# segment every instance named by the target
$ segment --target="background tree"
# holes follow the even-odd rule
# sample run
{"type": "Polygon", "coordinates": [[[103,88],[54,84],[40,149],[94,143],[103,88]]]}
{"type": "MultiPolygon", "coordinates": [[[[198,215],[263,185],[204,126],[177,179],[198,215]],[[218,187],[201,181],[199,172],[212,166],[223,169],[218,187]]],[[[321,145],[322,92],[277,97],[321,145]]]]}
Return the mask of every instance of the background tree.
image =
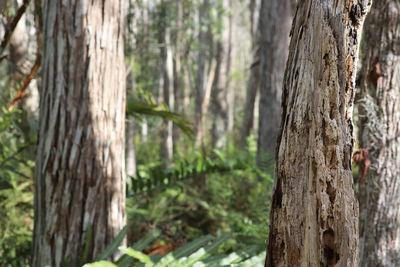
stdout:
{"type": "Polygon", "coordinates": [[[359,132],[360,147],[368,152],[368,159],[372,163],[365,178],[359,181],[360,193],[360,252],[361,266],[400,266],[400,208],[398,204],[400,200],[400,137],[400,52],[400,5],[399,1],[390,0],[374,1],[365,23],[362,47],[362,58],[360,76],[361,86],[359,98],[357,101],[360,119],[359,132]]]}
{"type": "Polygon", "coordinates": [[[60,266],[65,262],[77,267],[83,255],[83,248],[88,238],[90,244],[87,253],[88,260],[92,259],[110,243],[126,223],[125,208],[124,128],[125,122],[125,77],[123,32],[124,24],[124,2],[118,0],[96,1],[92,2],[82,1],[49,1],[44,4],[44,14],[42,87],[40,94],[40,114],[35,176],[35,217],[33,266],[60,266]]]}
{"type": "Polygon", "coordinates": [[[318,266],[358,266],[358,204],[354,196],[351,163],[353,140],[352,110],[357,54],[362,25],[371,1],[355,1],[307,0],[299,1],[291,32],[292,37],[289,49],[289,55],[284,79],[282,105],[283,109],[281,125],[276,152],[276,179],[272,201],[266,266],[299,266],[303,265],[318,266]]]}
{"type": "Polygon", "coordinates": [[[257,161],[260,168],[265,170],[276,146],[276,140],[279,127],[279,121],[281,113],[281,96],[283,77],[288,54],[289,36],[292,19],[291,14],[291,0],[285,0],[283,1],[263,1],[261,5],[260,22],[260,80],[259,117],[259,121],[257,145],[257,161]]]}

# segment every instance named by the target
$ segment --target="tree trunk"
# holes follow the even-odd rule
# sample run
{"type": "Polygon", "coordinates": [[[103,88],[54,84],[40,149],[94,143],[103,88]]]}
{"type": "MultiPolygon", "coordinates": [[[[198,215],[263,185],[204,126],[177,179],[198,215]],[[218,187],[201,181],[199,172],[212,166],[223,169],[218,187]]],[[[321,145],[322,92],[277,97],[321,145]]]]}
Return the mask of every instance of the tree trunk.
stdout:
{"type": "Polygon", "coordinates": [[[272,204],[266,262],[266,266],[358,266],[358,203],[354,196],[351,163],[353,144],[352,106],[354,97],[355,71],[362,25],[371,1],[350,0],[346,1],[318,0],[299,1],[291,32],[292,37],[289,50],[289,55],[283,83],[282,114],[281,128],[278,136],[276,176],[272,204]]]}
{"type": "Polygon", "coordinates": [[[291,4],[292,0],[286,0],[282,1],[265,1],[261,4],[260,25],[260,53],[261,67],[260,87],[259,110],[259,123],[257,147],[257,165],[263,170],[267,168],[268,162],[270,162],[276,145],[276,140],[279,128],[279,122],[281,114],[281,95],[283,79],[288,52],[290,27],[292,22],[291,9],[291,4]]]}
{"type": "MultiPolygon", "coordinates": [[[[162,70],[161,74],[163,83],[162,84],[162,92],[161,96],[162,102],[166,104],[168,108],[172,111],[174,110],[174,96],[173,63],[171,43],[170,34],[170,28],[164,25],[163,29],[160,32],[159,40],[160,50],[160,54],[162,61],[162,70]]],[[[164,160],[168,164],[172,163],[173,153],[173,125],[172,121],[168,120],[164,120],[164,127],[161,132],[161,144],[160,155],[162,160],[164,160]]],[[[168,17],[167,10],[167,2],[162,2],[162,18],[164,23],[168,23],[167,21],[168,17]]]]}
{"type": "MultiPolygon", "coordinates": [[[[212,131],[212,146],[216,148],[223,148],[226,144],[228,121],[227,113],[228,111],[228,105],[227,101],[229,84],[230,64],[231,56],[230,58],[231,44],[231,16],[228,14],[224,14],[220,13],[219,16],[223,16],[223,21],[221,37],[218,40],[216,45],[217,49],[216,60],[217,60],[216,71],[213,84],[212,103],[213,116],[212,131]]],[[[230,0],[224,0],[221,4],[223,10],[227,11],[230,7],[230,0]]]]}
{"type": "Polygon", "coordinates": [[[240,141],[241,146],[245,147],[246,145],[247,138],[250,134],[250,132],[253,127],[256,98],[258,90],[260,83],[260,76],[261,66],[260,62],[261,60],[260,56],[261,52],[260,45],[260,31],[258,30],[256,35],[256,39],[253,43],[253,50],[252,63],[250,67],[250,72],[248,80],[245,105],[241,132],[240,141]]]}
{"type": "Polygon", "coordinates": [[[136,177],[137,168],[136,164],[135,143],[135,134],[136,126],[135,122],[131,121],[126,122],[127,132],[127,137],[126,164],[126,172],[128,176],[132,177],[136,177]]]}
{"type": "Polygon", "coordinates": [[[360,98],[357,102],[359,110],[360,122],[360,146],[368,151],[369,159],[372,163],[365,178],[360,182],[360,193],[365,197],[360,199],[360,252],[361,266],[400,266],[400,177],[400,69],[400,3],[396,0],[382,0],[374,2],[365,23],[362,47],[361,94],[360,98]]]}
{"type": "Polygon", "coordinates": [[[126,223],[125,204],[125,166],[124,162],[125,130],[125,79],[123,31],[124,27],[124,2],[119,0],[91,1],[60,1],[46,0],[44,7],[44,36],[42,82],[42,89],[40,93],[40,113],[35,178],[35,217],[33,266],[60,266],[65,263],[71,266],[80,266],[86,239],[90,242],[87,253],[87,261],[92,260],[110,244],[126,223]]]}
{"type": "Polygon", "coordinates": [[[201,120],[203,115],[201,110],[203,105],[205,92],[206,62],[207,57],[210,53],[208,46],[211,32],[210,26],[206,27],[208,23],[209,19],[208,14],[210,8],[209,5],[210,5],[209,0],[203,0],[203,3],[199,5],[198,16],[198,41],[200,46],[200,50],[198,56],[197,69],[195,87],[195,116],[196,120],[195,124],[196,140],[202,140],[202,136],[204,136],[204,130],[202,126],[201,120]],[[206,32],[205,28],[208,28],[206,32]]]}

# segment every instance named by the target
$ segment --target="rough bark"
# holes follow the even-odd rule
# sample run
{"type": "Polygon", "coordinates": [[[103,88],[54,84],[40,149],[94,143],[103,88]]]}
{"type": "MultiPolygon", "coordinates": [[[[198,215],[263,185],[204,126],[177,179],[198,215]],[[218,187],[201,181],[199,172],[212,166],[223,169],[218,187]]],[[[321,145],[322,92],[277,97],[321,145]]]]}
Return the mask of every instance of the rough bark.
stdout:
{"type": "Polygon", "coordinates": [[[344,1],[320,0],[299,1],[291,32],[292,37],[289,50],[289,55],[283,83],[282,118],[276,152],[276,178],[273,195],[267,251],[266,266],[358,266],[358,203],[354,196],[351,163],[353,144],[352,106],[354,96],[355,70],[362,24],[371,3],[367,0],[348,0],[344,1]]]}
{"type": "Polygon", "coordinates": [[[361,91],[360,98],[357,102],[360,120],[360,127],[359,134],[361,147],[369,152],[368,157],[372,164],[363,182],[360,182],[360,192],[364,197],[360,199],[360,256],[361,266],[400,266],[400,170],[400,56],[400,2],[395,0],[381,0],[374,2],[365,23],[362,47],[361,91]]]}
{"type": "Polygon", "coordinates": [[[40,112],[35,177],[35,214],[34,247],[32,266],[60,266],[65,263],[75,266],[81,266],[80,260],[82,256],[89,229],[91,228],[90,243],[87,260],[92,260],[110,244],[126,223],[125,204],[125,165],[124,161],[125,131],[125,79],[123,31],[124,23],[124,1],[118,0],[92,1],[60,1],[46,0],[44,6],[43,22],[44,28],[42,83],[40,98],[40,112]]]}
{"type": "Polygon", "coordinates": [[[257,145],[257,164],[262,170],[266,168],[276,146],[276,139],[278,134],[281,111],[281,95],[283,79],[288,52],[289,40],[289,34],[292,20],[291,11],[291,4],[292,0],[276,1],[264,1],[261,5],[260,22],[260,58],[261,62],[260,66],[261,70],[260,80],[259,117],[259,121],[257,145]]]}

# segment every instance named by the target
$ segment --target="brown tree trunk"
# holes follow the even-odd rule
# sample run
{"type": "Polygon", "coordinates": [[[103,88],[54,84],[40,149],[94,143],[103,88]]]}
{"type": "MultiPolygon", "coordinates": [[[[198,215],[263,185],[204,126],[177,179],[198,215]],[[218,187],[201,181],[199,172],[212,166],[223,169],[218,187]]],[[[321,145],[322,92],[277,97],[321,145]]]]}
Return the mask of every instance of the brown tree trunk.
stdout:
{"type": "Polygon", "coordinates": [[[35,214],[34,247],[32,266],[60,266],[66,262],[71,266],[79,266],[88,232],[91,227],[90,243],[87,260],[92,260],[110,244],[126,223],[125,204],[125,168],[124,164],[125,128],[125,78],[123,30],[124,26],[124,1],[116,0],[94,1],[60,1],[46,0],[43,11],[44,37],[42,79],[42,89],[40,93],[40,114],[35,176],[35,214]]]}
{"type": "Polygon", "coordinates": [[[260,81],[259,116],[259,122],[257,148],[257,164],[262,170],[266,168],[272,157],[276,144],[276,140],[279,128],[279,122],[281,114],[281,95],[283,79],[288,52],[290,27],[292,22],[291,9],[291,4],[292,0],[265,1],[261,4],[260,23],[260,63],[261,70],[260,81]]]}
{"type": "Polygon", "coordinates": [[[276,176],[270,218],[269,239],[267,249],[266,266],[358,266],[358,203],[354,196],[351,163],[353,139],[352,109],[355,78],[355,70],[362,24],[369,7],[370,1],[349,0],[345,1],[318,0],[299,1],[291,32],[292,36],[283,86],[282,117],[276,152],[276,176]]]}
{"type": "Polygon", "coordinates": [[[360,182],[360,195],[365,196],[360,199],[360,256],[361,266],[400,266],[400,157],[400,21],[400,2],[396,0],[381,0],[374,2],[365,23],[362,47],[361,93],[360,98],[357,102],[359,111],[360,123],[360,146],[368,151],[368,157],[372,164],[368,171],[367,176],[360,182]]]}

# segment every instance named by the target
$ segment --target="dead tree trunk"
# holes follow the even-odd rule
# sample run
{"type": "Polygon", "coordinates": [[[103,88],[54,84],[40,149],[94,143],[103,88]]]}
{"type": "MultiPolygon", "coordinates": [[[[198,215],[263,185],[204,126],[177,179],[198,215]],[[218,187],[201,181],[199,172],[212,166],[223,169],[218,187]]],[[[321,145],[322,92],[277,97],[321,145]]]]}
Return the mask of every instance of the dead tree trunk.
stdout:
{"type": "Polygon", "coordinates": [[[395,0],[382,0],[374,2],[365,23],[362,47],[361,94],[357,101],[360,120],[360,146],[368,151],[368,157],[372,164],[365,178],[360,183],[360,192],[364,197],[360,199],[360,256],[361,266],[400,266],[400,168],[400,48],[400,2],[395,0]]]}
{"type": "Polygon", "coordinates": [[[355,70],[362,24],[370,5],[370,1],[349,0],[345,1],[318,0],[299,1],[291,32],[292,36],[283,86],[282,117],[276,152],[276,178],[273,195],[267,251],[266,266],[358,266],[358,203],[354,196],[351,163],[353,140],[352,110],[354,94],[355,70]]]}
{"type": "Polygon", "coordinates": [[[42,86],[40,94],[40,114],[35,176],[35,217],[33,259],[32,266],[59,266],[66,264],[72,266],[82,266],[81,260],[84,253],[85,241],[90,240],[86,260],[91,261],[110,244],[126,223],[125,202],[125,166],[124,162],[125,132],[125,78],[123,30],[124,26],[124,1],[116,0],[94,1],[60,1],[46,0],[44,6],[44,14],[42,86]],[[88,240],[88,231],[92,234],[88,240]]]}

